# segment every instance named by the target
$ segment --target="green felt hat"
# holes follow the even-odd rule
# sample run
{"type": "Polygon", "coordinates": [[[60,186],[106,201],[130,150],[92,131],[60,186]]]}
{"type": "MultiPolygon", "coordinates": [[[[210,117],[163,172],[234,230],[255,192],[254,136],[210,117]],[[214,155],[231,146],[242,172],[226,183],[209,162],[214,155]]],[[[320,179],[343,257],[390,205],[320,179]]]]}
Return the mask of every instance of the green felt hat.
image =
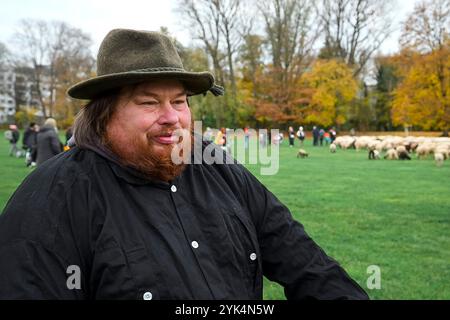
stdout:
{"type": "Polygon", "coordinates": [[[224,93],[223,88],[215,84],[214,77],[210,72],[191,72],[184,70],[180,57],[172,41],[165,35],[159,32],[141,31],[125,29],[114,29],[107,34],[100,47],[97,58],[97,76],[93,78],[77,83],[68,90],[69,96],[78,99],[92,99],[112,89],[155,79],[175,79],[181,81],[190,95],[205,94],[209,91],[218,96],[224,93]]]}

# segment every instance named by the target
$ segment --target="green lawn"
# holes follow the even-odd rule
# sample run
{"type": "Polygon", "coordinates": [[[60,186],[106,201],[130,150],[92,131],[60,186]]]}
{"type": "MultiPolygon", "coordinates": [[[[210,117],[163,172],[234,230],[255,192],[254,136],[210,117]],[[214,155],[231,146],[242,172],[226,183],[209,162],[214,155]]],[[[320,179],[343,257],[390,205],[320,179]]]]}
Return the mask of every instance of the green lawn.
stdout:
{"type": "MultiPolygon", "coordinates": [[[[334,257],[361,286],[365,288],[372,299],[450,299],[450,165],[448,161],[440,168],[436,167],[432,159],[418,161],[414,156],[412,161],[368,161],[366,152],[346,151],[338,150],[337,154],[330,154],[327,148],[313,147],[308,140],[304,148],[310,153],[309,159],[296,159],[297,148],[290,148],[284,143],[280,149],[280,170],[275,176],[260,176],[258,165],[248,165],[249,169],[284,203],[289,207],[294,217],[300,221],[311,236],[330,256],[334,257]],[[381,267],[381,289],[368,290],[366,286],[367,268],[370,264],[381,267]]],[[[8,157],[8,144],[0,131],[0,210],[4,207],[8,198],[31,169],[25,167],[24,160],[8,157]]],[[[265,280],[265,299],[284,299],[284,293],[280,286],[265,280]]]]}

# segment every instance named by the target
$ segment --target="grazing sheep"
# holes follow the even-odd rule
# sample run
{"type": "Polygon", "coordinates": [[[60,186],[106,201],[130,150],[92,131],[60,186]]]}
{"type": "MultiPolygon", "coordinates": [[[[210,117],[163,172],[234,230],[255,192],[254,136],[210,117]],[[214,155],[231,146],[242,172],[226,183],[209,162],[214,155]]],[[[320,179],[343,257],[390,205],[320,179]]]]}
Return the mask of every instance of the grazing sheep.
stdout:
{"type": "Polygon", "coordinates": [[[432,148],[431,144],[427,143],[422,143],[424,144],[420,144],[416,149],[416,152],[418,159],[421,159],[425,157],[429,154],[430,154],[431,148],[432,148]]]}
{"type": "Polygon", "coordinates": [[[444,155],[441,153],[435,153],[434,156],[436,164],[436,166],[441,167],[443,165],[444,161],[444,155]]]}
{"type": "Polygon", "coordinates": [[[369,150],[369,160],[379,160],[380,158],[380,154],[378,150],[369,150]]]}
{"type": "Polygon", "coordinates": [[[329,147],[331,153],[336,153],[336,144],[332,143],[331,143],[329,147]]]}
{"type": "Polygon", "coordinates": [[[352,137],[348,136],[343,136],[335,139],[334,144],[344,150],[351,148],[355,148],[355,145],[356,139],[352,137]]]}
{"type": "Polygon", "coordinates": [[[302,158],[308,157],[308,153],[303,149],[299,149],[297,154],[297,158],[301,157],[302,158]]]}
{"type": "Polygon", "coordinates": [[[411,160],[411,157],[410,157],[408,152],[405,146],[401,145],[399,147],[398,145],[396,149],[398,156],[398,158],[401,160],[411,160]]]}
{"type": "Polygon", "coordinates": [[[409,146],[410,146],[410,151],[414,152],[418,148],[419,144],[418,142],[411,142],[409,146]]]}
{"type": "Polygon", "coordinates": [[[439,145],[441,146],[437,146],[435,150],[435,154],[442,154],[444,158],[444,160],[447,160],[450,156],[450,149],[443,145],[439,145]]]}
{"type": "Polygon", "coordinates": [[[393,160],[398,160],[399,158],[397,151],[394,149],[389,149],[384,157],[384,159],[393,160]]]}

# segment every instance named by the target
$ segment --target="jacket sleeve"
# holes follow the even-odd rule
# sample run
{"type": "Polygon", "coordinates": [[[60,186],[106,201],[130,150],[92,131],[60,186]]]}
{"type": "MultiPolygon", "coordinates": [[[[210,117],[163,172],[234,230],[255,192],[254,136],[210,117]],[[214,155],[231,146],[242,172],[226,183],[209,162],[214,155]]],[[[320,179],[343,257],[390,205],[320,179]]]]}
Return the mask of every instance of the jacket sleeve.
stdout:
{"type": "Polygon", "coordinates": [[[53,154],[56,155],[62,152],[61,145],[61,143],[58,138],[56,132],[54,135],[52,134],[50,142],[50,146],[53,154]]]}
{"type": "Polygon", "coordinates": [[[246,190],[246,196],[247,206],[258,233],[258,238],[261,251],[263,272],[267,278],[280,284],[284,287],[286,299],[324,299],[328,300],[335,299],[368,299],[367,294],[345,271],[339,264],[325,253],[308,235],[301,224],[294,220],[288,209],[249,172],[244,168],[243,177],[246,190]]]}
{"type": "Polygon", "coordinates": [[[38,243],[22,239],[2,245],[0,248],[0,299],[40,300],[45,299],[81,299],[80,290],[70,290],[68,284],[70,286],[77,282],[71,282],[71,276],[76,276],[75,271],[72,275],[70,268],[66,274],[66,270],[67,262],[52,251],[48,250],[38,243]]]}

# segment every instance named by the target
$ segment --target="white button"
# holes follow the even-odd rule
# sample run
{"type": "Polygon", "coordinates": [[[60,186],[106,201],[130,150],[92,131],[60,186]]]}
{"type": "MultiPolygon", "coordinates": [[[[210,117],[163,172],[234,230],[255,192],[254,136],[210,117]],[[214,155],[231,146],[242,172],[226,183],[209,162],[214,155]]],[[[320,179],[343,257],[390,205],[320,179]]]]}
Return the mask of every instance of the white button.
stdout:
{"type": "Polygon", "coordinates": [[[152,300],[152,293],[150,292],[145,292],[143,296],[143,299],[146,300],[152,300]]]}
{"type": "Polygon", "coordinates": [[[257,256],[255,253],[251,253],[250,258],[252,261],[256,260],[257,256]]]}
{"type": "Polygon", "coordinates": [[[178,191],[177,190],[177,187],[174,185],[171,186],[171,191],[174,192],[178,191]]]}
{"type": "Polygon", "coordinates": [[[197,249],[199,245],[197,241],[192,241],[191,246],[192,244],[192,247],[196,249],[196,247],[197,249]]]}

